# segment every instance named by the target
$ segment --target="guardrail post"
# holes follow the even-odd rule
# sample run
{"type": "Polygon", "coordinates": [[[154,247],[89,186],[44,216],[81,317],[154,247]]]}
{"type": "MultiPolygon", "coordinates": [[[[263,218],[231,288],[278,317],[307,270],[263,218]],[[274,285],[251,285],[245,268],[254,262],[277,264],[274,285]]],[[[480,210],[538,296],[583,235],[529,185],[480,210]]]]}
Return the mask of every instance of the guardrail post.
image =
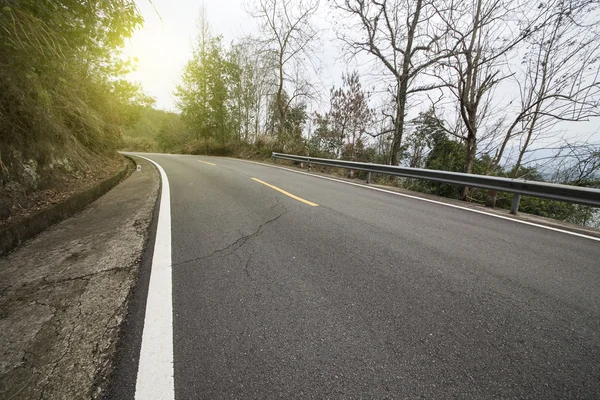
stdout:
{"type": "Polygon", "coordinates": [[[521,196],[522,195],[514,193],[513,196],[512,201],[510,214],[517,215],[521,197],[521,196]]]}
{"type": "Polygon", "coordinates": [[[497,191],[495,190],[488,190],[486,202],[486,207],[494,208],[495,206],[497,195],[497,191]]]}
{"type": "Polygon", "coordinates": [[[369,171],[367,175],[366,183],[369,184],[371,183],[371,172],[369,171]]]}

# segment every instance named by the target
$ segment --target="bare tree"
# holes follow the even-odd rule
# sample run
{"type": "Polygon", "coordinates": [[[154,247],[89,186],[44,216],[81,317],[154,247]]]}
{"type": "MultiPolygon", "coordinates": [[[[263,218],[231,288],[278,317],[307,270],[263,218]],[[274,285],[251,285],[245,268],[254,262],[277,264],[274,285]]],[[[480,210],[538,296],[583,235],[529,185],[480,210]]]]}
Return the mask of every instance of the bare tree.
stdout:
{"type": "Polygon", "coordinates": [[[277,90],[278,79],[274,61],[271,53],[262,51],[261,43],[255,38],[249,37],[242,40],[242,45],[247,53],[247,67],[252,76],[252,86],[255,98],[254,106],[251,113],[253,117],[253,132],[255,140],[261,134],[261,130],[267,125],[268,115],[268,106],[270,98],[277,90]]]}
{"type": "Polygon", "coordinates": [[[247,142],[252,142],[252,136],[257,137],[260,132],[261,121],[265,99],[275,86],[274,71],[270,62],[257,51],[255,41],[251,38],[246,38],[237,43],[231,45],[229,56],[231,81],[230,94],[230,107],[238,124],[238,137],[247,142]]]}
{"type": "Polygon", "coordinates": [[[553,161],[559,159],[558,163],[553,165],[554,173],[551,179],[553,182],[581,186],[585,186],[600,187],[600,146],[587,144],[581,145],[574,145],[566,142],[557,155],[560,157],[553,157],[553,161]]]}
{"type": "Polygon", "coordinates": [[[552,127],[564,121],[572,122],[587,121],[592,117],[600,116],[600,31],[596,19],[600,14],[600,6],[597,2],[588,0],[558,0],[544,5],[550,14],[549,22],[526,39],[527,51],[522,60],[523,70],[515,75],[520,95],[520,108],[506,131],[501,146],[494,159],[493,169],[498,166],[510,141],[519,138],[518,156],[513,169],[513,177],[517,177],[527,151],[538,136],[546,137],[553,134],[552,127]]]}
{"type": "Polygon", "coordinates": [[[338,32],[339,38],[345,43],[347,52],[350,56],[363,52],[373,55],[391,75],[394,81],[391,87],[395,106],[394,114],[390,115],[394,127],[390,163],[396,165],[399,161],[399,152],[401,147],[407,109],[407,101],[411,95],[440,87],[440,83],[434,82],[427,83],[418,79],[424,71],[452,54],[454,50],[443,47],[441,37],[445,34],[446,28],[438,26],[439,18],[435,15],[442,11],[435,8],[432,0],[334,0],[335,7],[353,18],[353,23],[338,32]]]}
{"type": "Polygon", "coordinates": [[[250,14],[259,21],[262,34],[258,41],[260,53],[272,62],[277,76],[275,99],[277,114],[277,136],[280,141],[285,140],[285,121],[291,105],[295,102],[300,102],[314,94],[314,86],[306,78],[309,69],[315,69],[315,44],[318,38],[319,31],[314,27],[312,20],[319,6],[319,0],[260,0],[256,9],[250,14]]]}
{"type": "MultiPolygon", "coordinates": [[[[497,0],[476,0],[469,2],[450,0],[443,11],[437,14],[444,20],[448,29],[446,40],[457,46],[452,57],[438,64],[438,73],[447,84],[456,100],[461,122],[465,128],[464,134],[455,130],[454,135],[464,141],[467,148],[464,172],[471,173],[475,160],[479,136],[478,131],[491,107],[490,97],[497,84],[508,77],[510,73],[507,69],[507,55],[535,30],[544,25],[543,12],[536,9],[537,5],[528,5],[521,1],[497,0]]],[[[460,196],[466,200],[469,195],[469,187],[464,187],[460,196]]]]}

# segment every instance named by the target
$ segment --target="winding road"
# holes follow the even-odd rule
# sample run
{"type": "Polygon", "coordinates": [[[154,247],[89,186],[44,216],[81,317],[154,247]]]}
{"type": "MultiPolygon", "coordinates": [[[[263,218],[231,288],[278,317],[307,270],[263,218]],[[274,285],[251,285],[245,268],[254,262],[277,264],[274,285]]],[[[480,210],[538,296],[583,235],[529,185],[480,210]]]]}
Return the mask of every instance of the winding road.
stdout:
{"type": "MultiPolygon", "coordinates": [[[[156,303],[172,305],[172,322],[166,322],[142,300],[129,323],[125,357],[121,357],[110,398],[134,398],[144,398],[143,393],[168,393],[176,399],[261,398],[411,398],[439,399],[536,398],[600,398],[600,241],[469,210],[270,166],[226,158],[144,154],[165,169],[170,191],[170,225],[170,229],[171,279],[156,279],[159,285],[168,285],[172,298],[159,298],[156,303]],[[144,346],[173,368],[172,387],[164,387],[156,361],[138,355],[144,346]],[[167,331],[164,349],[154,339],[144,345],[142,331],[152,318],[167,331]],[[152,377],[140,384],[142,370],[152,377]]],[[[153,295],[153,283],[145,283],[149,300],[153,295]]]]}

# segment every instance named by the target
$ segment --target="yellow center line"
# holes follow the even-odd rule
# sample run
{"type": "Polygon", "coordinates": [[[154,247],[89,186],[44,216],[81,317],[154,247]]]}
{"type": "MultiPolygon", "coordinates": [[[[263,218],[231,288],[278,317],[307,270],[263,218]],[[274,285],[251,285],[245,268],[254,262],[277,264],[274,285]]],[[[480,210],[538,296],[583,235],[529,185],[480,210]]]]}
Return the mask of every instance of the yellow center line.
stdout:
{"type": "Polygon", "coordinates": [[[199,162],[213,166],[216,166],[216,164],[201,160],[198,160],[198,162],[199,162]]]}
{"type": "Polygon", "coordinates": [[[306,204],[315,207],[319,205],[317,204],[301,198],[283,190],[277,187],[260,180],[256,178],[252,178],[252,181],[253,180],[269,187],[281,193],[306,204]]]}

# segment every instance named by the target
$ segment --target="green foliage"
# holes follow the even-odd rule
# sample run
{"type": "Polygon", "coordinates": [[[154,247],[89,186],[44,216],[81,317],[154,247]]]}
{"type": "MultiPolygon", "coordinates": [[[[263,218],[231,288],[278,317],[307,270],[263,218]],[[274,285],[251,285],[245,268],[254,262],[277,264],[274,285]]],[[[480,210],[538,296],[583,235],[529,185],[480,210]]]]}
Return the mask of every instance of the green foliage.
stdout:
{"type": "Polygon", "coordinates": [[[314,119],[316,126],[316,128],[311,137],[308,144],[309,150],[311,155],[319,154],[319,157],[328,158],[332,158],[336,157],[341,143],[341,136],[330,127],[330,120],[327,114],[323,115],[316,113],[314,119]]]}
{"type": "Polygon", "coordinates": [[[447,138],[443,138],[437,142],[429,154],[426,160],[425,167],[428,169],[433,169],[457,172],[464,172],[464,157],[466,153],[466,148],[463,143],[458,142],[447,138]]]}
{"type": "Polygon", "coordinates": [[[290,104],[290,97],[284,89],[279,97],[274,96],[269,104],[267,124],[267,130],[271,136],[276,137],[276,142],[282,149],[299,148],[303,139],[302,135],[308,116],[306,112],[306,104],[302,102],[290,104]],[[285,109],[283,120],[281,119],[280,108],[285,109]]]}
{"type": "Polygon", "coordinates": [[[438,152],[442,151],[439,147],[440,141],[447,140],[446,133],[442,128],[443,123],[435,114],[434,108],[431,108],[426,111],[419,113],[419,117],[410,122],[416,126],[415,130],[406,138],[403,147],[404,158],[408,160],[409,166],[413,168],[422,168],[427,158],[426,149],[437,149],[438,152]]]}
{"type": "MultiPolygon", "coordinates": [[[[521,212],[564,221],[576,224],[594,226],[598,226],[599,210],[591,207],[568,203],[537,198],[525,196],[521,200],[519,210],[521,212]]],[[[503,208],[511,208],[508,205],[503,208]]],[[[510,203],[507,199],[506,204],[510,203]]]]}
{"type": "Polygon", "coordinates": [[[228,74],[236,70],[231,63],[226,62],[220,36],[215,38],[204,38],[194,53],[192,58],[185,67],[182,79],[182,84],[177,87],[176,94],[179,98],[179,106],[182,112],[182,116],[191,129],[195,132],[195,140],[210,139],[218,140],[223,147],[230,141],[230,128],[229,111],[227,107],[228,94],[227,81],[228,74]]]}
{"type": "MultiPolygon", "coordinates": [[[[592,208],[579,205],[525,196],[521,199],[519,210],[522,212],[584,225],[597,224],[599,211],[592,208]]],[[[457,172],[464,172],[464,163],[466,152],[466,147],[463,143],[452,140],[437,132],[435,139],[427,144],[433,146],[426,159],[425,165],[426,169],[432,169],[457,172]]],[[[458,199],[460,195],[460,186],[423,181],[415,181],[411,180],[406,186],[411,189],[446,197],[458,199]]],[[[521,167],[520,174],[524,179],[539,181],[546,181],[537,169],[532,167],[521,167]]],[[[485,174],[486,169],[490,162],[490,155],[484,155],[474,161],[473,174],[485,174]]],[[[501,208],[510,209],[511,205],[512,195],[507,193],[499,193],[496,206],[501,208]]],[[[472,195],[472,200],[482,203],[486,200],[487,190],[475,190],[472,195]]],[[[496,172],[500,177],[508,174],[500,169],[496,172]]],[[[433,136],[424,135],[425,138],[433,136]]]]}
{"type": "MultiPolygon", "coordinates": [[[[424,168],[456,172],[464,172],[464,162],[466,154],[466,146],[462,143],[449,139],[445,135],[430,138],[425,136],[418,140],[430,140],[433,146],[426,159],[424,168]]],[[[412,182],[412,188],[441,196],[453,198],[459,198],[461,189],[459,186],[433,182],[424,181],[412,182]]]]}
{"type": "Polygon", "coordinates": [[[183,122],[179,114],[177,114],[142,106],[129,106],[130,113],[138,114],[136,118],[125,130],[121,146],[121,150],[131,151],[154,152],[166,152],[181,153],[190,137],[187,127],[183,122]]]}
{"type": "MultiPolygon", "coordinates": [[[[85,168],[93,157],[112,155],[118,143],[122,128],[130,117],[121,111],[125,105],[141,100],[148,103],[148,98],[140,99],[140,88],[117,78],[132,66],[119,58],[119,49],[142,21],[132,0],[107,0],[96,2],[84,2],[77,0],[0,0],[0,129],[0,165],[2,169],[2,184],[18,181],[24,176],[21,169],[24,160],[34,160],[43,173],[51,171],[53,159],[65,157],[80,168],[85,168]]],[[[23,180],[26,190],[35,190],[36,186],[23,180]]]]}

